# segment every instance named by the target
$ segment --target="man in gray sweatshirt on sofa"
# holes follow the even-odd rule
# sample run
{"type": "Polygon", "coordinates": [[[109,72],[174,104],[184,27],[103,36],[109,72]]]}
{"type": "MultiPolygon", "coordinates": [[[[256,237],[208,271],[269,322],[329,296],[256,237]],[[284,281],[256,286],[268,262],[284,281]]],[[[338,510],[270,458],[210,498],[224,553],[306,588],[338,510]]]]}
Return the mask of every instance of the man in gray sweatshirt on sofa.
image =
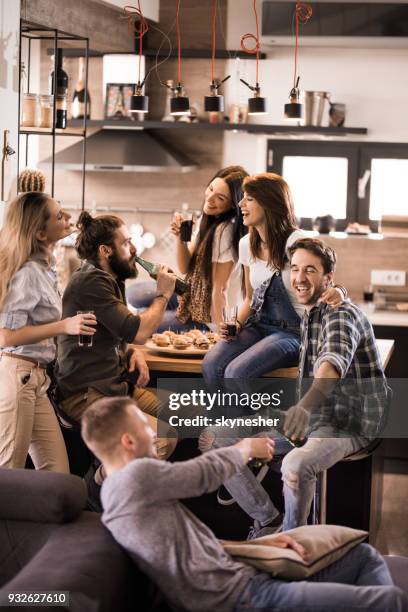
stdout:
{"type": "MultiPolygon", "coordinates": [[[[87,409],[82,420],[82,434],[87,445],[105,465],[107,477],[102,486],[103,522],[136,563],[159,587],[173,609],[201,612],[240,612],[251,610],[276,610],[312,612],[339,612],[359,610],[374,612],[408,612],[408,602],[401,590],[394,586],[383,559],[370,545],[359,544],[339,560],[307,580],[289,581],[274,578],[232,559],[212,532],[179,501],[184,498],[201,495],[216,490],[222,483],[240,470],[253,456],[269,461],[273,457],[274,441],[265,437],[243,439],[234,446],[211,451],[200,457],[180,463],[157,461],[154,441],[155,435],[133,399],[126,397],[112,397],[98,400],[87,409]]],[[[304,558],[308,552],[288,535],[280,534],[275,545],[282,548],[291,547],[304,558]]]]}

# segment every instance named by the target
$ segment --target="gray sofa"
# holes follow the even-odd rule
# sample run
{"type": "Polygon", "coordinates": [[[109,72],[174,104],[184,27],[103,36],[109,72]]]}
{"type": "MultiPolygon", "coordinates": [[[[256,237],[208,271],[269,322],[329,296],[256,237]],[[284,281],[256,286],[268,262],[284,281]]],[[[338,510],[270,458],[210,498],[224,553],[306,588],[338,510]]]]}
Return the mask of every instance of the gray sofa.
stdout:
{"type": "MultiPolygon", "coordinates": [[[[8,591],[28,591],[61,590],[70,592],[70,612],[126,612],[137,609],[141,611],[165,609],[155,587],[135,566],[125,552],[116,543],[100,521],[100,514],[82,511],[86,502],[87,493],[83,481],[77,476],[27,470],[0,470],[0,609],[13,611],[17,608],[5,605],[8,591]]],[[[28,606],[20,609],[36,612],[40,610],[68,610],[63,607],[28,606]]]]}
{"type": "MultiPolygon", "coordinates": [[[[134,612],[169,611],[160,594],[147,577],[139,571],[101,523],[99,514],[82,511],[87,495],[84,482],[77,476],[27,470],[10,470],[0,469],[0,602],[7,601],[7,592],[57,590],[70,592],[70,612],[134,612]]],[[[385,557],[396,584],[408,594],[408,559],[400,557],[385,557]]],[[[17,609],[34,612],[54,610],[67,610],[67,608],[35,606],[17,609]]],[[[12,612],[17,608],[0,603],[0,609],[12,612]]]]}

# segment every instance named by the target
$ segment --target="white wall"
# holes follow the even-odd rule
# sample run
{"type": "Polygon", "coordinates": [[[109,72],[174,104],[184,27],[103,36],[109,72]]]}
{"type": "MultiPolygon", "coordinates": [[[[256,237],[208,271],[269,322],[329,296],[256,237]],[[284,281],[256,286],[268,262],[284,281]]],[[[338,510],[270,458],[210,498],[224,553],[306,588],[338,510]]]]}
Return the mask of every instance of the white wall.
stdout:
{"type": "MultiPolygon", "coordinates": [[[[6,129],[10,131],[9,138],[10,145],[17,152],[18,144],[18,59],[19,34],[20,2],[15,0],[0,0],[0,120],[0,150],[3,151],[3,134],[6,129]]],[[[17,153],[8,159],[5,165],[5,194],[7,195],[17,171],[17,153]]],[[[3,206],[0,205],[0,228],[2,221],[3,206]]]]}
{"type": "MultiPolygon", "coordinates": [[[[331,92],[332,100],[345,103],[347,108],[346,127],[368,127],[368,135],[356,138],[371,141],[408,142],[408,122],[405,118],[408,95],[408,81],[405,76],[408,64],[408,49],[384,49],[318,48],[300,47],[299,60],[300,87],[304,90],[322,90],[331,92]]],[[[267,116],[256,119],[255,123],[284,124],[283,107],[287,101],[293,78],[293,49],[280,47],[272,50],[261,49],[267,52],[269,58],[260,62],[260,79],[263,95],[267,98],[269,111],[267,116]]],[[[243,33],[256,31],[250,3],[246,0],[228,0],[227,42],[229,48],[239,48],[239,39],[243,33]]],[[[255,164],[266,137],[251,137],[247,139],[244,135],[228,134],[225,140],[224,163],[229,163],[238,148],[242,155],[241,161],[249,166],[255,164]]],[[[242,60],[240,69],[243,77],[253,83],[255,79],[255,62],[251,60],[242,60]]],[[[237,86],[233,78],[226,83],[226,104],[234,102],[237,96],[237,86]]],[[[243,84],[239,94],[248,97],[249,91],[243,84]]],[[[235,74],[234,60],[227,72],[235,74]]],[[[257,171],[265,169],[265,157],[262,168],[257,167],[257,171]]],[[[323,125],[328,123],[327,114],[323,125]]]]}

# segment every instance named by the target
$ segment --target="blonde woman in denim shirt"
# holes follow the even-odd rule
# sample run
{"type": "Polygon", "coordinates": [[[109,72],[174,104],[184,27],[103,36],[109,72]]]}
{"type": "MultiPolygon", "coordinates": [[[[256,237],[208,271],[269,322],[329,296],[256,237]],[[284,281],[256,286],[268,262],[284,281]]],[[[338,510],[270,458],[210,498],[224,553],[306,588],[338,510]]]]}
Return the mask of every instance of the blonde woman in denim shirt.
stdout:
{"type": "Polygon", "coordinates": [[[15,198],[8,207],[3,229],[0,233],[0,467],[15,468],[24,468],[28,452],[37,469],[64,472],[69,472],[68,460],[62,435],[55,415],[46,393],[50,381],[46,373],[46,365],[54,360],[56,352],[55,337],[61,334],[80,334],[93,335],[96,323],[94,315],[79,315],[61,320],[62,305],[53,264],[52,250],[55,243],[70,233],[69,217],[55,200],[46,194],[35,192],[27,192],[15,198]]]}

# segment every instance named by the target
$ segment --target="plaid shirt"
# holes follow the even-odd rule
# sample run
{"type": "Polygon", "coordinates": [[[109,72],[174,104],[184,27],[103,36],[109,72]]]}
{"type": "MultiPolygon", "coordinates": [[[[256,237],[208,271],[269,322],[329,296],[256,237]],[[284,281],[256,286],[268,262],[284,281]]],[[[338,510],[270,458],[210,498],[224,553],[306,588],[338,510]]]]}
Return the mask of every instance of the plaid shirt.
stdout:
{"type": "Polygon", "coordinates": [[[300,401],[304,377],[313,377],[323,362],[330,362],[340,375],[340,381],[325,404],[319,408],[317,415],[312,416],[313,429],[326,425],[334,426],[337,431],[367,437],[377,437],[381,432],[386,415],[389,389],[386,382],[372,326],[363,312],[351,302],[345,301],[336,309],[332,309],[326,304],[322,303],[305,312],[301,322],[301,344],[299,374],[298,400],[300,401]]]}

